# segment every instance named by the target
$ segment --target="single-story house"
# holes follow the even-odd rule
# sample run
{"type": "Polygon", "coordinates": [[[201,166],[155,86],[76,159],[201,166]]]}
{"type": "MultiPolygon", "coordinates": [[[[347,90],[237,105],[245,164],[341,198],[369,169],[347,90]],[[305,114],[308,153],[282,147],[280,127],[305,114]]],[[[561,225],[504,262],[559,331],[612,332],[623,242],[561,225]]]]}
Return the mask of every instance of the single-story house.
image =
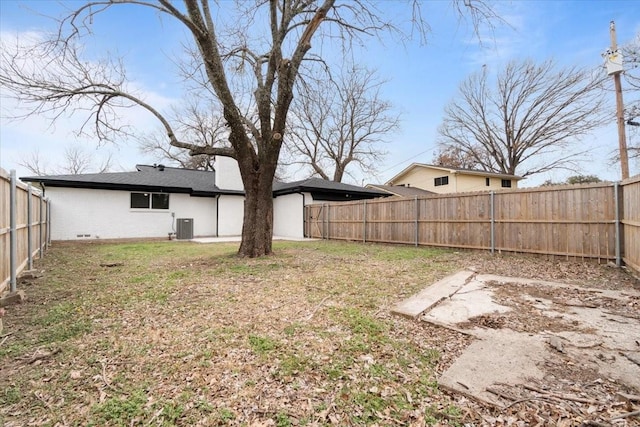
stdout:
{"type": "MultiPolygon", "coordinates": [[[[217,157],[214,172],[161,166],[138,165],[135,171],[129,172],[21,177],[22,181],[39,184],[51,202],[51,239],[56,240],[115,238],[168,238],[169,234],[183,231],[190,236],[240,236],[242,231],[244,200],[243,186],[237,162],[231,158],[217,157]]],[[[274,236],[299,238],[304,236],[304,205],[341,200],[357,200],[388,196],[386,192],[314,178],[289,183],[275,182],[273,186],[274,208],[274,236]]]]}
{"type": "Polygon", "coordinates": [[[413,187],[439,194],[503,189],[508,188],[517,188],[518,182],[522,177],[514,175],[475,170],[432,165],[419,163],[413,163],[384,184],[388,186],[396,186],[413,187]]]}

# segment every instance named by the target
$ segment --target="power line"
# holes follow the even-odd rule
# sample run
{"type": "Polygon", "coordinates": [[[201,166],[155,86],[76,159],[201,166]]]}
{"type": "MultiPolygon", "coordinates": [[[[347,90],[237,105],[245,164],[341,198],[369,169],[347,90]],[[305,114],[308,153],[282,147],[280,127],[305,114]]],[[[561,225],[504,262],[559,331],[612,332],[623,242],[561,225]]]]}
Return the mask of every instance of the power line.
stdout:
{"type": "Polygon", "coordinates": [[[434,148],[433,146],[432,146],[427,149],[413,156],[394,165],[378,173],[384,173],[392,169],[416,158],[426,153],[434,148]]]}

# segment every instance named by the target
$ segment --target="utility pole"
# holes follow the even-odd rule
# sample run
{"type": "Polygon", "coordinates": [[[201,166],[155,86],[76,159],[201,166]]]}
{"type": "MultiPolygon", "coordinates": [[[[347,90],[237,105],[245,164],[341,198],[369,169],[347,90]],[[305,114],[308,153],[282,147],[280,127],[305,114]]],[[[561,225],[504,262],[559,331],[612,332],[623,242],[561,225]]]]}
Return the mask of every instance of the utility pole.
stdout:
{"type": "Polygon", "coordinates": [[[615,24],[612,20],[610,23],[610,31],[611,47],[607,59],[607,66],[608,74],[613,76],[616,96],[616,110],[618,133],[620,157],[622,175],[622,179],[627,179],[629,176],[629,168],[624,117],[624,107],[620,75],[623,69],[622,62],[622,56],[618,50],[616,36],[615,24]]]}

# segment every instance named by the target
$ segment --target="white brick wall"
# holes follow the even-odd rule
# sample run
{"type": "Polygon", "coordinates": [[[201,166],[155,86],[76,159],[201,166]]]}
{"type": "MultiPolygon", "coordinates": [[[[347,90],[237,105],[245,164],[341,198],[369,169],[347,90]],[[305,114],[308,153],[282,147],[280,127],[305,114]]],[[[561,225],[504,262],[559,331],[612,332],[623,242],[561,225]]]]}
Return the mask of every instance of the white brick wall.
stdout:
{"type": "Polygon", "coordinates": [[[235,159],[228,157],[217,156],[214,164],[215,172],[215,183],[218,188],[225,190],[237,190],[242,191],[244,188],[237,161],[235,159]]]}
{"type": "MultiPolygon", "coordinates": [[[[304,237],[304,228],[303,196],[299,193],[276,197],[274,200],[274,236],[283,237],[301,238],[304,237]]],[[[309,204],[313,202],[312,197],[310,193],[305,193],[304,199],[304,203],[309,204]]]]}
{"type": "Polygon", "coordinates": [[[218,202],[218,218],[219,236],[239,236],[242,232],[244,209],[244,196],[220,195],[218,202]]]}
{"type": "Polygon", "coordinates": [[[194,236],[212,236],[216,234],[216,198],[192,197],[186,194],[170,194],[169,210],[130,209],[130,191],[46,187],[46,197],[51,198],[51,236],[53,240],[70,240],[84,238],[124,238],[147,237],[167,237],[172,228],[173,219],[170,213],[175,212],[175,218],[194,218],[194,236]]]}
{"type": "MultiPolygon", "coordinates": [[[[242,232],[244,205],[244,196],[228,195],[220,195],[216,203],[216,197],[192,197],[187,194],[170,193],[169,210],[130,209],[130,191],[46,187],[46,197],[51,198],[51,235],[53,240],[65,240],[107,238],[127,238],[168,237],[169,232],[175,231],[175,220],[181,218],[193,218],[194,236],[239,236],[242,232]],[[170,215],[175,212],[175,219],[170,215]]],[[[277,197],[274,201],[274,236],[303,238],[303,196],[299,193],[277,197]]],[[[314,203],[310,193],[305,193],[304,200],[306,204],[314,203]]],[[[227,162],[225,166],[238,166],[234,159],[230,159],[232,163],[227,162]]],[[[237,181],[230,179],[228,185],[236,185],[237,181]]],[[[219,174],[216,170],[216,181],[219,174]]]]}

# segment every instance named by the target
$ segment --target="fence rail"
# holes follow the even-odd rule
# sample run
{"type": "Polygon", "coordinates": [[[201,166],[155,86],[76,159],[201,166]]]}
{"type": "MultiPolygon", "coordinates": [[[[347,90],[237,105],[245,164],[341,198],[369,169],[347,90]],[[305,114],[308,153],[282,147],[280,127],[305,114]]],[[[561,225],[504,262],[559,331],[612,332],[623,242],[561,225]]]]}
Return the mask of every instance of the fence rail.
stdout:
{"type": "Polygon", "coordinates": [[[391,198],[351,202],[341,202],[310,205],[305,208],[305,233],[307,237],[368,242],[393,243],[500,251],[543,254],[576,258],[590,258],[607,261],[624,262],[636,270],[640,269],[640,177],[617,184],[605,183],[576,186],[547,187],[489,192],[452,194],[406,198],[391,198]]]}
{"type": "Polygon", "coordinates": [[[17,275],[25,268],[32,269],[34,256],[42,257],[45,249],[50,243],[49,225],[50,221],[50,205],[41,192],[18,181],[15,175],[15,170],[9,173],[0,168],[0,293],[8,289],[15,292],[17,275]]]}

